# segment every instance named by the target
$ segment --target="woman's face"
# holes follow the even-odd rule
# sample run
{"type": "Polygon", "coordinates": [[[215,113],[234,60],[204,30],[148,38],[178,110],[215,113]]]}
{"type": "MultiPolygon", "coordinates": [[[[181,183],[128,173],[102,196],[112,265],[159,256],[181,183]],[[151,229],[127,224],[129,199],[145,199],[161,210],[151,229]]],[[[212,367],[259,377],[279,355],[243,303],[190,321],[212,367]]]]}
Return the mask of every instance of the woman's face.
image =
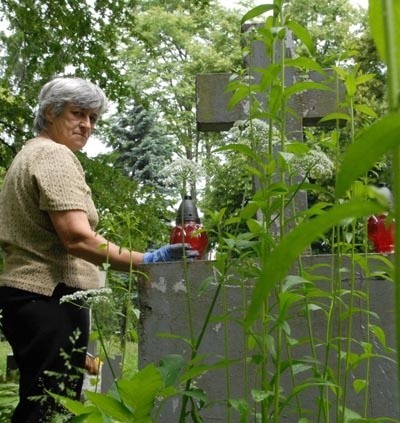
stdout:
{"type": "Polygon", "coordinates": [[[84,109],[80,107],[72,105],[66,105],[61,114],[55,117],[51,111],[48,112],[46,117],[48,122],[46,129],[46,133],[56,142],[64,145],[74,152],[80,150],[86,145],[87,141],[93,130],[98,117],[98,113],[97,109],[84,109]]]}

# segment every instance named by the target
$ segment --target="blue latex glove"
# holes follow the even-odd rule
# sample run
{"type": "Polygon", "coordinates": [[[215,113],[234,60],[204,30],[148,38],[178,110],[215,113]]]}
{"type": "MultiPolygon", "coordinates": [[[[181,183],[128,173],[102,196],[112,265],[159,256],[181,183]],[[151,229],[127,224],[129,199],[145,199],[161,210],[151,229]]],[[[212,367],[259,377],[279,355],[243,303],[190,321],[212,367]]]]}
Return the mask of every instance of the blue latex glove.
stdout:
{"type": "Polygon", "coordinates": [[[156,250],[149,252],[145,252],[143,259],[143,263],[168,262],[170,261],[183,260],[184,257],[188,259],[192,259],[198,256],[199,254],[197,250],[193,250],[189,244],[178,243],[176,244],[169,244],[162,247],[156,250]]]}

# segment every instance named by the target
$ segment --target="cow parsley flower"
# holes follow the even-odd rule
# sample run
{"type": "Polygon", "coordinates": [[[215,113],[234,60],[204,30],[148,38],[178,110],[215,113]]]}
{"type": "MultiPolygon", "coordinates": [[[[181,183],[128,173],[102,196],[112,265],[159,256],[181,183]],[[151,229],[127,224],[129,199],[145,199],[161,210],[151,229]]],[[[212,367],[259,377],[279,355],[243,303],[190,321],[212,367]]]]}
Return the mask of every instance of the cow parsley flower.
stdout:
{"type": "Polygon", "coordinates": [[[203,170],[201,166],[197,163],[191,160],[187,159],[177,159],[170,164],[164,167],[161,172],[165,176],[164,183],[171,186],[176,185],[181,186],[184,191],[192,184],[199,180],[203,175],[203,170]]]}
{"type": "MultiPolygon", "coordinates": [[[[268,123],[259,119],[252,119],[251,122],[248,120],[242,120],[236,121],[232,128],[228,131],[233,140],[238,140],[247,145],[255,147],[261,151],[267,151],[269,143],[270,131],[270,127],[268,123]]],[[[273,128],[271,140],[273,145],[280,143],[280,138],[276,129],[273,128]]]]}
{"type": "Polygon", "coordinates": [[[112,293],[112,290],[108,288],[103,288],[99,289],[94,289],[84,290],[78,291],[72,294],[66,295],[60,298],[60,304],[65,303],[74,303],[78,302],[79,304],[83,304],[88,307],[98,304],[106,302],[107,303],[111,303],[110,297],[112,293]]]}
{"type": "Polygon", "coordinates": [[[295,155],[291,158],[290,163],[292,170],[296,173],[306,176],[311,179],[316,180],[324,180],[328,179],[332,177],[334,173],[334,164],[332,161],[322,150],[312,149],[306,154],[298,156],[295,155]]]}

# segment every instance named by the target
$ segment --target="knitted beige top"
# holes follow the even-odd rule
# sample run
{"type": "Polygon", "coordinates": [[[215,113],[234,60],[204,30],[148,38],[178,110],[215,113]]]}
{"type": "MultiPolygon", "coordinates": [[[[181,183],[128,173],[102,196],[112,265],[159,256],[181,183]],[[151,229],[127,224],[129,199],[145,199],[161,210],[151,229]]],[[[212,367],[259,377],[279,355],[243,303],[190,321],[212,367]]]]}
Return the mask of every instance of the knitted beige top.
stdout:
{"type": "Polygon", "coordinates": [[[15,158],[6,175],[0,195],[0,245],[4,253],[4,269],[0,276],[0,286],[8,286],[46,295],[51,295],[56,285],[61,282],[69,286],[84,289],[97,288],[99,283],[98,268],[90,263],[67,253],[56,233],[47,211],[82,210],[86,212],[93,230],[98,222],[98,216],[91,197],[91,192],[85,181],[84,173],[80,163],[72,151],[65,146],[43,138],[35,138],[27,142],[15,158]]]}

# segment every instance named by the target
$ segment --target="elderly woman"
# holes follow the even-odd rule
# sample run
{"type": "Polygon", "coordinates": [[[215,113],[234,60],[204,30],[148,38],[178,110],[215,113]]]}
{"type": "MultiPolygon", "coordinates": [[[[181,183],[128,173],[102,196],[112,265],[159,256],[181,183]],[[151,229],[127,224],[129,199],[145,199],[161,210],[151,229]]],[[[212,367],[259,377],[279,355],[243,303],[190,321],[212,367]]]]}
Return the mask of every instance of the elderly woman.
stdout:
{"type": "Polygon", "coordinates": [[[0,277],[1,328],[12,348],[20,374],[20,400],[11,421],[21,423],[51,421],[53,413],[59,411],[47,391],[80,398],[89,329],[88,310],[68,303],[60,303],[60,297],[78,291],[99,287],[98,266],[107,261],[114,270],[127,271],[142,263],[173,260],[197,255],[185,245],[164,246],[153,252],[143,253],[121,249],[94,232],[98,218],[81,166],[74,153],[84,147],[107,103],[106,97],[100,88],[88,81],[77,78],[57,78],[45,84],[40,93],[35,125],[38,136],[28,141],[14,159],[6,175],[0,196],[0,245],[4,252],[4,270],[0,277]]]}

